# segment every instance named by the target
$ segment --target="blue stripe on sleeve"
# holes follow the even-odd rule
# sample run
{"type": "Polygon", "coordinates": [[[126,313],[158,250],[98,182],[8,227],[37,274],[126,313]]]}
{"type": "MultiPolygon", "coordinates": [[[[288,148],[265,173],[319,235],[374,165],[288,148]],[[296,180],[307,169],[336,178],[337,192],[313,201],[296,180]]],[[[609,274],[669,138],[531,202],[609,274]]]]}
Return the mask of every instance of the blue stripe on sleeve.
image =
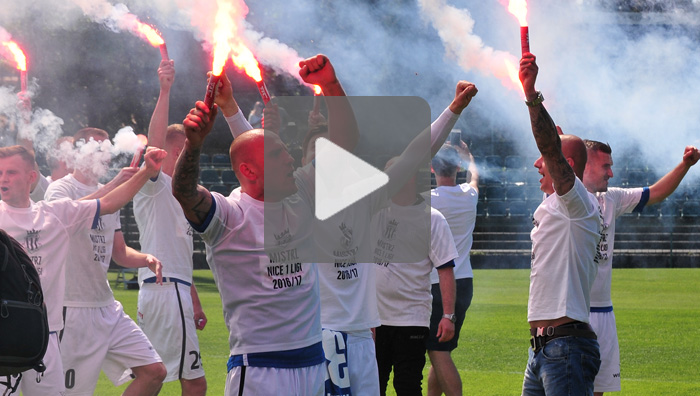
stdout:
{"type": "Polygon", "coordinates": [[[648,201],[649,201],[650,193],[649,187],[644,187],[642,193],[642,195],[638,204],[633,210],[633,212],[636,212],[641,213],[648,201]]]}

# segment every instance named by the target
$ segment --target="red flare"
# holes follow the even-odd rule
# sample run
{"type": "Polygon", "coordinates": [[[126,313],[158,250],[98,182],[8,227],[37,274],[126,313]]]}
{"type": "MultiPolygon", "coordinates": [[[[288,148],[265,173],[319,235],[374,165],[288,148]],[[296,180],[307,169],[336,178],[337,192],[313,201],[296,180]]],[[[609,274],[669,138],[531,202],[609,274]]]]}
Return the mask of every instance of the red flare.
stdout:
{"type": "Polygon", "coordinates": [[[138,134],[137,137],[139,141],[139,146],[134,154],[134,155],[131,162],[130,167],[137,167],[141,159],[141,156],[145,150],[147,146],[148,142],[148,140],[146,136],[142,134],[138,134]]]}
{"type": "Polygon", "coordinates": [[[266,105],[270,102],[271,98],[271,97],[267,88],[266,85],[263,80],[259,80],[261,81],[256,81],[256,84],[258,88],[259,92],[264,103],[266,105]]]}

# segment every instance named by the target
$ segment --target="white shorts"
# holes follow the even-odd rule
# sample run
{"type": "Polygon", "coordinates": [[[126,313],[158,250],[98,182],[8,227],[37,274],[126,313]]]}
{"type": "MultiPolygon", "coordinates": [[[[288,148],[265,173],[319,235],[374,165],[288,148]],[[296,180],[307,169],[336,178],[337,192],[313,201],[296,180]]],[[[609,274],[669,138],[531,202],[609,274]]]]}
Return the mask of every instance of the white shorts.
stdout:
{"type": "Polygon", "coordinates": [[[139,291],[138,300],[138,324],[149,339],[165,364],[167,371],[166,382],[182,379],[191,380],[205,376],[202,365],[191,296],[189,286],[174,282],[168,282],[161,285],[153,283],[143,283],[139,291]]]}
{"type": "Polygon", "coordinates": [[[601,364],[600,369],[594,381],[594,392],[616,392],[621,391],[620,362],[620,356],[614,311],[608,312],[590,312],[590,324],[596,333],[600,347],[601,364]]]}
{"type": "Polygon", "coordinates": [[[161,359],[143,332],[137,325],[123,310],[122,306],[117,300],[108,306],[95,308],[86,308],[64,307],[64,317],[65,327],[61,337],[61,352],[65,377],[66,395],[93,395],[99,376],[100,370],[104,371],[107,377],[117,386],[121,385],[132,379],[131,367],[138,367],[161,362],[161,359]]]}
{"type": "MultiPolygon", "coordinates": [[[[24,396],[51,396],[49,395],[63,396],[65,390],[64,386],[62,365],[60,355],[58,336],[55,332],[49,335],[49,341],[46,353],[43,359],[46,369],[40,376],[41,380],[37,383],[38,373],[34,370],[30,370],[23,372],[19,388],[24,396]]],[[[0,394],[4,394],[6,387],[0,384],[0,394]]],[[[5,381],[4,376],[1,380],[5,381]]],[[[15,379],[17,378],[13,378],[13,384],[15,379]]]]}
{"type": "Polygon", "coordinates": [[[239,366],[232,368],[227,375],[225,390],[225,396],[265,396],[274,395],[297,396],[324,396],[324,382],[325,362],[314,366],[290,369],[261,367],[239,366]]]}
{"type": "MultiPolygon", "coordinates": [[[[365,330],[346,332],[347,336],[347,367],[350,387],[352,394],[361,395],[379,395],[379,381],[375,345],[370,328],[365,330]]],[[[323,342],[325,351],[338,349],[334,338],[328,338],[324,330],[323,342]]],[[[338,364],[327,360],[326,364],[328,372],[334,370],[338,371],[338,364]]],[[[325,357],[328,359],[328,352],[325,357]]]]}

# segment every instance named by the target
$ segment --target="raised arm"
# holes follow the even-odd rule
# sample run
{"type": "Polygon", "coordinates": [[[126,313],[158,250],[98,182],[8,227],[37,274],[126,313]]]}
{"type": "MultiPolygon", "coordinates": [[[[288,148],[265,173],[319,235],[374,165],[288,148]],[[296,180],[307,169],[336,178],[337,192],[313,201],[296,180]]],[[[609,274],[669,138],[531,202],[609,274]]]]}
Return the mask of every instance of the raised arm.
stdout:
{"type": "Polygon", "coordinates": [[[174,60],[162,60],[158,69],[158,75],[160,86],[160,94],[149,124],[148,135],[148,142],[150,146],[161,148],[165,148],[165,144],[167,132],[169,112],[170,91],[175,77],[174,60]]]}
{"type": "Polygon", "coordinates": [[[454,127],[462,112],[469,104],[471,100],[478,91],[473,83],[462,80],[457,83],[455,90],[455,97],[448,107],[431,125],[431,158],[438,152],[454,127]]]}
{"type": "Polygon", "coordinates": [[[356,119],[352,108],[349,102],[345,97],[346,95],[344,90],[336,75],[334,68],[329,59],[324,55],[318,55],[304,60],[299,63],[300,69],[299,73],[301,77],[306,83],[318,85],[320,86],[326,98],[326,104],[328,111],[328,128],[330,140],[347,151],[353,151],[359,139],[359,133],[356,119]]]}
{"type": "Polygon", "coordinates": [[[449,123],[444,124],[440,120],[447,114],[460,114],[468,105],[478,91],[474,84],[464,81],[460,81],[457,85],[454,98],[449,108],[445,110],[439,118],[428,128],[423,131],[411,141],[398,158],[386,171],[389,176],[389,181],[387,185],[388,192],[388,196],[391,197],[398,192],[411,177],[413,177],[421,165],[425,164],[439,149],[445,141],[456,121],[456,117],[449,123]],[[430,146],[430,153],[428,158],[425,148],[430,146]],[[436,127],[435,123],[439,123],[442,125],[436,127]]]}
{"type": "Polygon", "coordinates": [[[468,162],[467,170],[470,176],[469,183],[472,187],[478,191],[478,182],[479,178],[478,169],[475,163],[474,158],[469,149],[467,144],[464,141],[460,140],[460,146],[453,146],[457,151],[463,161],[468,162]]]}
{"type": "MultiPolygon", "coordinates": [[[[233,91],[232,86],[225,72],[222,72],[216,92],[214,100],[215,103],[222,112],[229,127],[231,133],[234,139],[241,134],[253,128],[241,111],[233,95],[233,91]]],[[[211,79],[211,72],[207,74],[211,79]]]]}
{"type": "Polygon", "coordinates": [[[109,214],[114,213],[128,203],[136,194],[149,178],[156,177],[160,171],[163,160],[167,154],[164,150],[153,147],[149,147],[144,158],[145,162],[145,166],[138,170],[132,177],[103,196],[100,200],[100,215],[109,214]]]}
{"type": "Polygon", "coordinates": [[[561,147],[561,141],[555,124],[543,105],[541,99],[541,94],[534,88],[538,72],[535,55],[525,52],[520,62],[519,76],[522,83],[530,115],[532,131],[538,148],[541,154],[547,169],[553,181],[553,186],[558,195],[564,195],[573,188],[576,177],[574,171],[563,154],[561,147]]]}
{"type": "Polygon", "coordinates": [[[649,205],[661,202],[674,192],[691,167],[697,163],[700,158],[700,152],[695,146],[687,146],[684,151],[683,159],[675,168],[665,175],[655,183],[649,187],[649,205]]]}
{"type": "Polygon", "coordinates": [[[203,102],[197,101],[195,109],[192,109],[183,122],[186,135],[185,145],[178,158],[173,175],[173,194],[180,204],[187,219],[195,225],[203,225],[211,208],[213,199],[210,192],[202,186],[198,185],[199,170],[199,162],[204,140],[211,130],[218,110],[218,105],[214,106],[211,111],[203,102]]]}

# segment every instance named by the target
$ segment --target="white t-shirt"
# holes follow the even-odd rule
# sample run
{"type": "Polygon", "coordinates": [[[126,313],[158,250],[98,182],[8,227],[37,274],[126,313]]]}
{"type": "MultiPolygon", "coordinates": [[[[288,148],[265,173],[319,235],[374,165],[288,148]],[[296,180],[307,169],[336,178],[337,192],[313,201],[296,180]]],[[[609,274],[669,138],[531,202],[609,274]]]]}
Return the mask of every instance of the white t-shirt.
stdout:
{"type": "MultiPolygon", "coordinates": [[[[430,202],[431,206],[441,212],[449,224],[459,256],[455,261],[454,275],[456,279],[473,278],[473,273],[470,261],[470,252],[473,241],[473,234],[476,218],[476,208],[478,200],[478,192],[468,182],[454,186],[439,186],[431,191],[430,202]]],[[[439,280],[437,272],[435,269],[431,274],[431,283],[437,284],[439,280]]]]}
{"type": "MultiPolygon", "coordinates": [[[[141,247],[141,252],[150,254],[158,258],[163,264],[163,276],[176,278],[192,283],[193,260],[193,231],[183,212],[181,206],[172,194],[172,177],[161,172],[155,180],[148,180],[133,199],[133,205],[134,215],[139,232],[139,240],[141,247]]],[[[144,267],[138,269],[139,282],[156,275],[149,269],[144,267]]]]}
{"type": "MultiPolygon", "coordinates": [[[[64,306],[75,307],[101,307],[108,306],[115,300],[107,278],[107,273],[112,255],[115,231],[121,229],[119,211],[112,214],[100,216],[96,228],[85,227],[70,239],[71,254],[66,263],[66,282],[64,306]]],[[[70,174],[50,184],[45,197],[48,202],[66,198],[76,200],[91,194],[99,189],[102,185],[87,186],[77,180],[70,174]]]]}
{"type": "Polygon", "coordinates": [[[313,183],[313,174],[298,171],[294,173],[300,186],[299,192],[277,203],[258,201],[245,193],[227,198],[217,193],[212,193],[214,209],[213,215],[203,226],[202,237],[206,244],[207,258],[221,296],[225,321],[230,333],[229,338],[231,355],[290,350],[309,346],[321,341],[320,304],[316,265],[303,263],[301,258],[309,254],[313,218],[308,190],[303,187],[313,183]],[[271,252],[268,258],[265,247],[271,252]],[[271,246],[264,246],[267,239],[271,246]]]}
{"type": "Polygon", "coordinates": [[[374,263],[356,262],[363,259],[369,260],[372,245],[370,231],[372,215],[388,204],[385,189],[380,189],[336,215],[324,221],[315,220],[316,225],[313,236],[315,244],[315,256],[328,258],[318,264],[321,299],[321,321],[324,328],[345,332],[363,330],[379,326],[380,322],[377,306],[374,263]]]}
{"type": "Polygon", "coordinates": [[[15,208],[8,205],[4,202],[0,202],[0,227],[23,245],[39,273],[48,313],[49,331],[60,331],[63,327],[62,310],[64,303],[65,277],[65,265],[67,257],[72,259],[73,255],[69,242],[75,235],[83,230],[98,225],[99,205],[97,200],[78,201],[62,200],[54,202],[41,201],[37,203],[32,203],[29,208],[15,208]]]}
{"type": "Polygon", "coordinates": [[[376,272],[377,298],[381,324],[395,326],[429,326],[432,304],[430,273],[435,267],[439,267],[456,258],[457,253],[452,235],[444,216],[424,202],[410,206],[399,206],[392,202],[389,207],[379,212],[373,220],[373,241],[377,241],[375,248],[376,272]],[[409,251],[418,246],[428,247],[425,258],[417,262],[398,262],[403,252],[409,251]],[[430,236],[420,232],[416,234],[415,230],[423,228],[421,224],[427,217],[428,211],[430,215],[430,236]]]}
{"type": "Polygon", "coordinates": [[[531,233],[532,244],[530,286],[528,305],[528,321],[557,319],[564,316],[584,322],[588,322],[590,303],[590,291],[597,272],[598,262],[596,258],[597,248],[600,238],[601,217],[598,203],[594,195],[588,192],[582,182],[577,177],[574,186],[569,192],[561,196],[555,193],[547,197],[536,210],[533,216],[534,227],[531,233]]]}
{"type": "Polygon", "coordinates": [[[625,213],[633,212],[633,210],[640,211],[644,208],[644,204],[640,204],[645,188],[633,188],[629,189],[619,188],[609,188],[607,192],[596,193],[603,217],[602,233],[599,245],[599,258],[598,271],[591,292],[591,301],[590,303],[592,307],[607,307],[612,306],[611,292],[612,266],[616,222],[616,218],[625,213]]]}

